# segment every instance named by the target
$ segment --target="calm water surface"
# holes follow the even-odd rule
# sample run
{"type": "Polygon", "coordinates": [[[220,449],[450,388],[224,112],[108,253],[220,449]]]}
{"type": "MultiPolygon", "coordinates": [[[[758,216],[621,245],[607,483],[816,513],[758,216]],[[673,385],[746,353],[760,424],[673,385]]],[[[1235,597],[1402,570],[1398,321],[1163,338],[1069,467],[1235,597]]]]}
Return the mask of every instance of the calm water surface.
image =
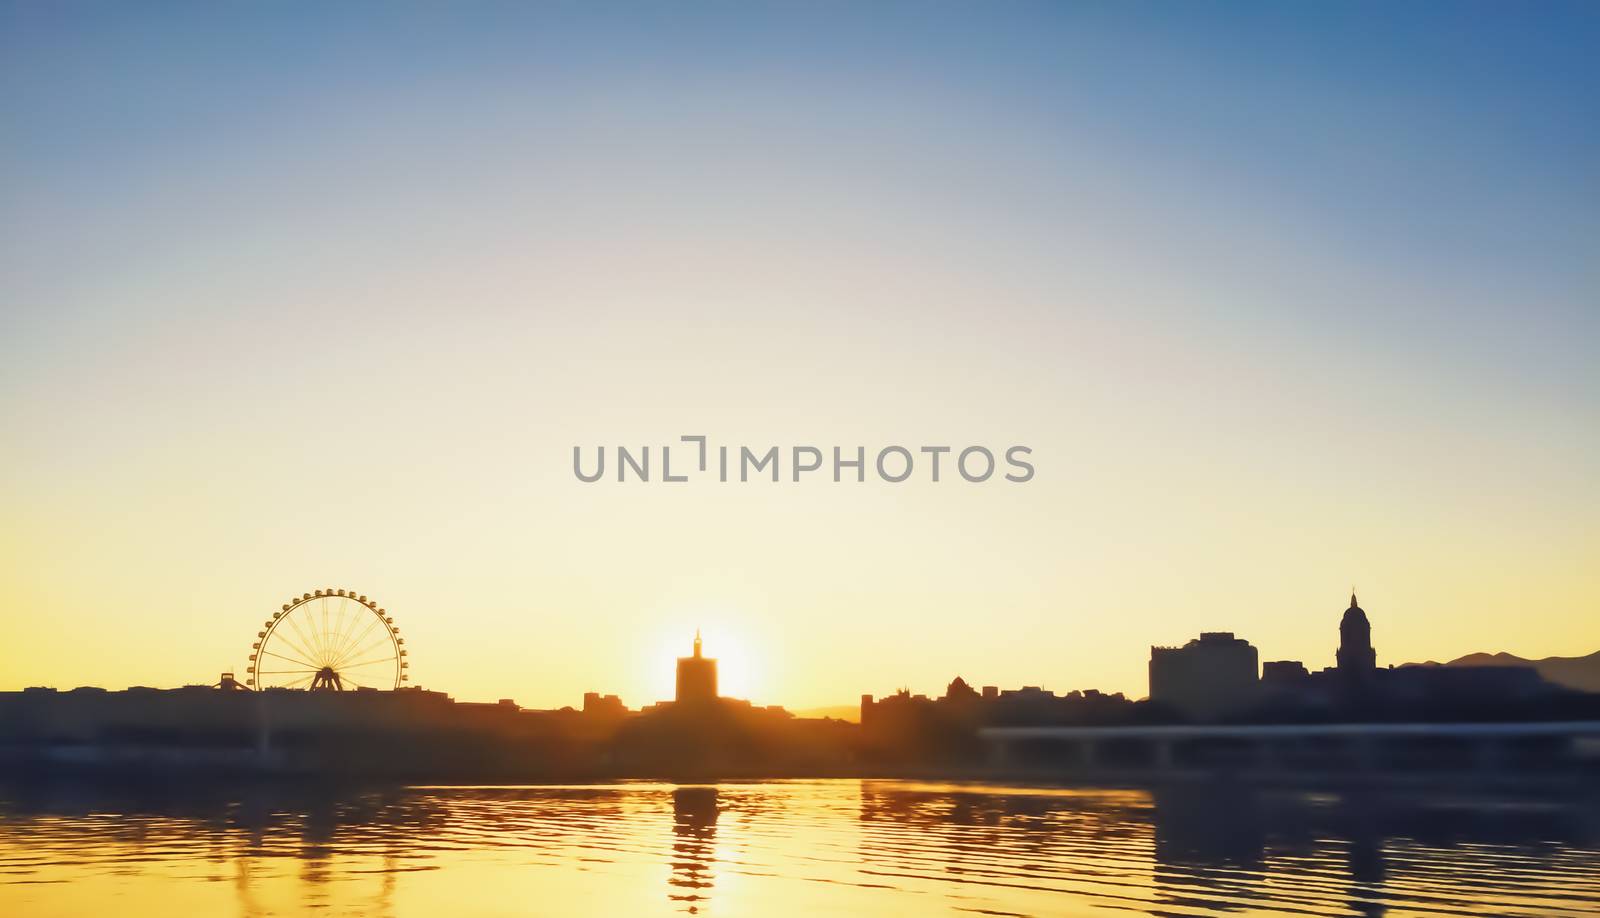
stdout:
{"type": "Polygon", "coordinates": [[[514,788],[418,788],[372,793],[118,794],[34,790],[0,795],[0,915],[645,915],[981,914],[986,915],[1555,915],[1600,913],[1600,818],[1593,803],[1537,803],[1450,796],[1274,793],[1198,788],[1180,791],[1072,790],[880,781],[823,781],[689,786],[647,784],[514,788]]]}

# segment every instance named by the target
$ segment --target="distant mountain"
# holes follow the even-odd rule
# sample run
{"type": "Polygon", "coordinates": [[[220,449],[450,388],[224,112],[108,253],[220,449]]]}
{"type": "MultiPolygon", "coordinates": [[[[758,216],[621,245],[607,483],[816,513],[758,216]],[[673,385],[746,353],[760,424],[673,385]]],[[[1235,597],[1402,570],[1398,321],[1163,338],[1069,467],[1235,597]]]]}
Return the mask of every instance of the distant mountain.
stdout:
{"type": "Polygon", "coordinates": [[[1549,657],[1532,661],[1507,653],[1474,653],[1449,661],[1445,666],[1521,666],[1532,667],[1548,682],[1587,692],[1600,692],[1600,650],[1589,655],[1581,657],[1549,657]]]}
{"type": "Polygon", "coordinates": [[[860,718],[860,705],[838,705],[797,710],[793,712],[797,717],[812,718],[831,718],[853,722],[858,722],[860,718]]]}

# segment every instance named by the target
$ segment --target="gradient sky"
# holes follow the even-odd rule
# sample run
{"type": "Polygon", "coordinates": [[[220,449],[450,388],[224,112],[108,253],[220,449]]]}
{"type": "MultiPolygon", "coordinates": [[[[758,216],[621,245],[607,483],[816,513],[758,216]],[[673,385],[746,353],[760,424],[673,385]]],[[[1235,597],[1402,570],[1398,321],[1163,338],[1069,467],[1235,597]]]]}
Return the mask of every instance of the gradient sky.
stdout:
{"type": "Polygon", "coordinates": [[[4,4],[0,20],[0,687],[203,683],[243,664],[258,623],[292,595],[328,586],[378,597],[407,632],[416,682],[466,698],[560,707],[597,688],[637,706],[670,695],[672,659],[701,625],[730,692],[802,708],[949,681],[1144,692],[1148,648],[1218,629],[1241,633],[1270,658],[1331,666],[1339,614],[1354,583],[1371,618],[1380,664],[1503,650],[1532,657],[1600,650],[1600,5],[1590,4],[745,4],[4,4]],[[1038,475],[1031,483],[582,485],[571,474],[572,445],[660,444],[696,432],[728,444],[1032,446],[1038,475]]]}

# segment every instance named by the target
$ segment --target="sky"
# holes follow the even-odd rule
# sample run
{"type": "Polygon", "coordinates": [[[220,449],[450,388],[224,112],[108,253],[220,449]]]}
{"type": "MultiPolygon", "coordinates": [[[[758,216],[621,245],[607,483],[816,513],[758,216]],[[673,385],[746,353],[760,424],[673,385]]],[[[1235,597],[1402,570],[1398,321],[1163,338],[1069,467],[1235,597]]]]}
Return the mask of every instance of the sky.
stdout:
{"type": "Polygon", "coordinates": [[[203,684],[244,665],[260,621],[301,592],[342,587],[378,598],[406,633],[414,682],[462,698],[561,707],[599,689],[635,706],[671,696],[673,663],[701,627],[727,693],[804,709],[909,688],[937,694],[958,673],[971,683],[1145,693],[1148,650],[1220,629],[1249,638],[1263,657],[1329,666],[1352,586],[1370,617],[1380,665],[1502,650],[1532,658],[1600,651],[1600,8],[1588,3],[1238,4],[6,4],[0,13],[0,688],[203,684]],[[734,445],[1031,447],[1032,481],[578,482],[572,448],[660,446],[689,433],[734,445]]]}

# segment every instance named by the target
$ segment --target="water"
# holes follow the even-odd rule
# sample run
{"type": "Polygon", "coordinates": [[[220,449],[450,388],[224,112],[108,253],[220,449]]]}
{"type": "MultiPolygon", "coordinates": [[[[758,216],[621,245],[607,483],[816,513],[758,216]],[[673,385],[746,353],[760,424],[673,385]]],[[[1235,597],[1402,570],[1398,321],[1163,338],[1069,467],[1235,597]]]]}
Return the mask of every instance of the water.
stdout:
{"type": "Polygon", "coordinates": [[[183,796],[40,791],[0,795],[0,915],[420,915],[928,915],[1532,915],[1600,913],[1600,817],[1593,802],[1540,802],[1430,795],[1313,794],[1196,788],[1172,791],[1080,790],[843,780],[687,786],[647,784],[511,788],[415,788],[363,793],[187,792],[183,796]]]}

